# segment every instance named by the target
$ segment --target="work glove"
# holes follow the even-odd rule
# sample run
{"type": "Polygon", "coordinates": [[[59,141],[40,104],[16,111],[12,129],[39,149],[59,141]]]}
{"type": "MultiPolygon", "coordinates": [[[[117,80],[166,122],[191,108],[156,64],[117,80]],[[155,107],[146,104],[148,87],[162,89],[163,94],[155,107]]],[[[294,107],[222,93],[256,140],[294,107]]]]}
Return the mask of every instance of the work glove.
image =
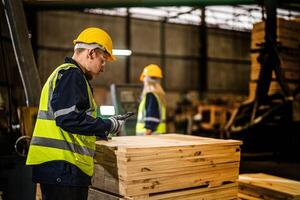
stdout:
{"type": "Polygon", "coordinates": [[[135,113],[129,112],[123,115],[116,115],[109,118],[109,119],[111,122],[111,128],[109,132],[109,135],[108,136],[110,137],[118,135],[122,129],[123,126],[126,120],[127,119],[135,113]]]}
{"type": "Polygon", "coordinates": [[[122,129],[123,126],[125,122],[125,120],[119,119],[118,115],[114,116],[113,116],[108,119],[111,121],[111,128],[109,132],[109,135],[110,137],[118,135],[122,129]]]}

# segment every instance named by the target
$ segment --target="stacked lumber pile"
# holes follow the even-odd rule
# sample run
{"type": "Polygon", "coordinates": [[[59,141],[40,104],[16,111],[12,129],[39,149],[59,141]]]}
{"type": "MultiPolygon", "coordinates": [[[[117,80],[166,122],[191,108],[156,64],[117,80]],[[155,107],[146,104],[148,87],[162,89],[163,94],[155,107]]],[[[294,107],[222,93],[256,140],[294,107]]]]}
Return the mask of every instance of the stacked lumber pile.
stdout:
{"type": "MultiPolygon", "coordinates": [[[[300,29],[299,25],[299,21],[295,20],[288,20],[280,18],[277,18],[277,28],[276,32],[277,36],[277,42],[281,45],[290,48],[299,48],[300,40],[298,36],[300,29]]],[[[258,48],[260,44],[264,42],[265,36],[265,22],[259,22],[255,24],[254,23],[251,38],[251,48],[253,49],[258,48]]]]}
{"type": "Polygon", "coordinates": [[[260,173],[258,174],[241,174],[239,177],[239,193],[238,195],[240,199],[249,200],[258,200],[263,199],[274,200],[281,199],[300,200],[300,182],[288,179],[270,175],[266,174],[260,173]]]}
{"type": "Polygon", "coordinates": [[[237,181],[239,172],[240,150],[241,141],[232,140],[223,140],[201,137],[173,134],[163,134],[165,135],[147,136],[136,136],[114,137],[110,142],[100,141],[96,141],[95,173],[92,182],[92,187],[89,192],[89,200],[102,199],[130,199],[134,200],[141,199],[179,199],[183,200],[192,199],[231,199],[237,198],[237,181]]]}
{"type": "MultiPolygon", "coordinates": [[[[295,20],[287,20],[279,18],[277,20],[277,35],[278,51],[280,59],[282,72],[283,77],[285,78],[290,89],[293,91],[295,90],[299,83],[300,77],[300,39],[299,35],[300,29],[300,22],[295,20]]],[[[254,98],[257,85],[257,81],[259,77],[259,73],[262,65],[258,61],[259,53],[251,53],[251,69],[249,89],[249,100],[254,98]]],[[[260,22],[253,25],[253,29],[251,35],[251,49],[258,49],[262,46],[260,45],[265,42],[265,22],[260,22]]],[[[280,86],[276,80],[274,71],[272,75],[272,80],[269,91],[269,95],[280,92],[281,90],[280,86]]]]}

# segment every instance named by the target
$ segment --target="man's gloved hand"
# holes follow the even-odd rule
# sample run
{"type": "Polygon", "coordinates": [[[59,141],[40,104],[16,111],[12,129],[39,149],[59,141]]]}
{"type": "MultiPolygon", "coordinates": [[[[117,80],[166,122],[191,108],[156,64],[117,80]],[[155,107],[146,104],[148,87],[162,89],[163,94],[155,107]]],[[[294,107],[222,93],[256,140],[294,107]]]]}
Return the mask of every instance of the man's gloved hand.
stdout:
{"type": "Polygon", "coordinates": [[[121,131],[124,124],[126,120],[127,119],[133,115],[135,114],[132,112],[128,112],[128,113],[121,115],[116,115],[109,118],[109,119],[112,123],[110,124],[112,124],[111,129],[109,132],[109,137],[115,136],[119,134],[120,130],[121,131]]]}
{"type": "Polygon", "coordinates": [[[110,137],[111,136],[115,136],[118,135],[119,131],[120,132],[125,121],[126,120],[122,120],[118,119],[118,115],[114,116],[113,116],[108,119],[111,121],[111,128],[109,132],[110,137]]]}

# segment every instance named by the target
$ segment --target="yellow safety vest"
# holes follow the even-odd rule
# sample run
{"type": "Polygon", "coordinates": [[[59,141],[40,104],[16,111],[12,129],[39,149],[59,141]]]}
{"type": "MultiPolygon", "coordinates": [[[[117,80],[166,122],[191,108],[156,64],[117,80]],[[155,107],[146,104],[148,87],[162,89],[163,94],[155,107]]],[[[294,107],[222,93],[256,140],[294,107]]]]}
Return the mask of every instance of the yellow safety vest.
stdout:
{"type": "Polygon", "coordinates": [[[158,121],[157,120],[156,118],[146,117],[146,106],[145,108],[146,100],[146,94],[143,98],[139,106],[138,113],[136,129],[136,135],[143,135],[146,131],[145,126],[145,122],[147,121],[151,121],[159,122],[159,123],[156,130],[152,133],[157,134],[161,134],[166,133],[166,109],[165,105],[161,102],[159,96],[158,98],[157,94],[153,93],[157,100],[159,105],[160,116],[160,120],[158,121]]]}
{"type": "MultiPolygon", "coordinates": [[[[68,132],[56,125],[55,117],[68,112],[75,110],[75,105],[69,108],[60,110],[54,113],[51,106],[51,101],[54,89],[55,89],[57,80],[60,75],[60,71],[66,70],[70,68],[78,68],[73,64],[67,63],[59,66],[49,77],[42,90],[38,114],[26,162],[27,165],[36,165],[51,161],[57,161],[59,160],[68,162],[74,164],[86,174],[90,176],[93,176],[94,166],[93,158],[95,151],[95,145],[96,137],[77,134],[68,132]]],[[[91,89],[86,79],[87,90],[90,104],[90,108],[86,110],[86,114],[96,118],[96,104],[93,98],[91,89]]],[[[65,97],[69,99],[73,97],[65,97]]]]}

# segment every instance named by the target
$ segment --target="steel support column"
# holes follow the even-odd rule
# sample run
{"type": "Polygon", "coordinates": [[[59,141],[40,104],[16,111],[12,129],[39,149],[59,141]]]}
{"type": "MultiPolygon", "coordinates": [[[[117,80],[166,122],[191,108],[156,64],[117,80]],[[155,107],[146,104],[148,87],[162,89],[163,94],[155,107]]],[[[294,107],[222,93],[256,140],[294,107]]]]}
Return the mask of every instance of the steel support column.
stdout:
{"type": "Polygon", "coordinates": [[[30,35],[30,40],[31,42],[34,55],[35,58],[37,58],[38,48],[37,36],[38,32],[37,27],[37,11],[35,10],[25,10],[25,12],[27,20],[28,24],[27,22],[28,30],[30,35]]]}
{"type": "MultiPolygon", "coordinates": [[[[127,9],[126,24],[126,29],[125,27],[126,34],[125,32],[126,36],[126,48],[130,50],[131,50],[131,16],[129,10],[130,9],[127,9]]],[[[126,75],[125,79],[126,83],[130,83],[131,82],[130,78],[131,70],[131,60],[130,56],[127,56],[126,59],[126,66],[125,71],[126,69],[125,73],[126,75]]]]}
{"type": "Polygon", "coordinates": [[[164,20],[160,22],[160,56],[161,54],[160,59],[160,66],[162,69],[164,78],[162,80],[162,87],[165,88],[166,86],[166,76],[165,78],[166,70],[166,58],[165,54],[166,56],[165,43],[165,29],[166,19],[164,19],[164,20]]]}
{"type": "Polygon", "coordinates": [[[208,88],[208,80],[207,75],[208,77],[207,70],[207,31],[205,19],[205,7],[202,7],[201,10],[201,15],[200,34],[200,49],[199,76],[199,85],[198,85],[200,97],[202,97],[207,90],[208,88]]]}
{"type": "Polygon", "coordinates": [[[277,3],[276,5],[276,0],[265,0],[266,12],[267,15],[265,23],[265,43],[262,47],[260,59],[261,63],[261,68],[259,76],[258,85],[256,91],[256,101],[260,102],[266,98],[268,94],[268,92],[272,78],[272,70],[274,69],[275,61],[275,51],[273,50],[276,45],[276,9],[277,3]]]}

